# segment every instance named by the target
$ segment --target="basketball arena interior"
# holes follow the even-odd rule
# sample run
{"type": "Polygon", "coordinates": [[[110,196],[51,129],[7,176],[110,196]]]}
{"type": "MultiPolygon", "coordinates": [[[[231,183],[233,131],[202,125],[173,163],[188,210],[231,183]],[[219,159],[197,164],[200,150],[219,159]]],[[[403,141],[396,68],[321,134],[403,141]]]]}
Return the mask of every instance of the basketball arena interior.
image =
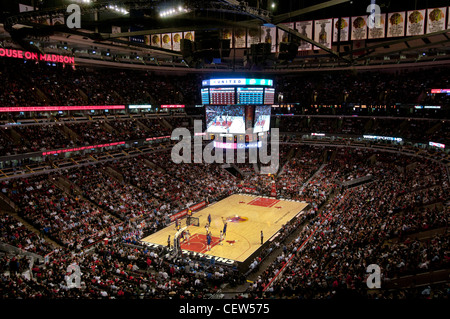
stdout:
{"type": "Polygon", "coordinates": [[[450,166],[450,9],[448,1],[326,0],[319,1],[223,0],[212,1],[72,0],[15,0],[2,3],[0,22],[0,287],[1,300],[148,300],[197,301],[226,300],[242,301],[287,300],[292,303],[311,300],[448,300],[450,291],[449,218],[450,166]]]}

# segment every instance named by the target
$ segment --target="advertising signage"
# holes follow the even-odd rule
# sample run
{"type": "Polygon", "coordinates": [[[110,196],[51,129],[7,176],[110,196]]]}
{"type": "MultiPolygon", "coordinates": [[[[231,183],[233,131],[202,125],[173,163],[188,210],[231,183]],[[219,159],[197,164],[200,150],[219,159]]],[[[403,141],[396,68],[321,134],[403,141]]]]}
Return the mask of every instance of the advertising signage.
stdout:
{"type": "Polygon", "coordinates": [[[75,62],[74,57],[67,56],[56,54],[45,54],[33,52],[25,51],[14,49],[8,49],[0,48],[0,57],[6,57],[23,59],[30,60],[39,61],[43,61],[57,63],[74,64],[75,62]]]}

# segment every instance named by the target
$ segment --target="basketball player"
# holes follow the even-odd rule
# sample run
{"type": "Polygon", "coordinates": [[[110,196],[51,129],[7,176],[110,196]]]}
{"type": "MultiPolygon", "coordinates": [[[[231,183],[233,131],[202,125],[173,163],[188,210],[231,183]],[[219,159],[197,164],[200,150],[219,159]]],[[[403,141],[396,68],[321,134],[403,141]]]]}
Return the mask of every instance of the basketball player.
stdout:
{"type": "Polygon", "coordinates": [[[211,233],[209,232],[206,237],[207,243],[207,250],[210,251],[211,249],[211,233]]]}
{"type": "Polygon", "coordinates": [[[182,231],[179,237],[183,242],[184,240],[185,233],[186,232],[182,231]]]}
{"type": "Polygon", "coordinates": [[[211,224],[211,215],[209,214],[207,218],[208,222],[208,224],[211,224]]]}
{"type": "Polygon", "coordinates": [[[209,223],[207,223],[205,224],[206,234],[210,233],[209,232],[209,225],[210,227],[209,223]]]}
{"type": "Polygon", "coordinates": [[[222,229],[220,232],[220,240],[219,245],[223,245],[223,243],[222,243],[224,238],[222,229]]]}
{"type": "Polygon", "coordinates": [[[186,241],[189,246],[190,244],[190,240],[189,242],[190,238],[190,233],[188,228],[185,232],[185,241],[186,241]]]}
{"type": "Polygon", "coordinates": [[[224,223],[223,232],[223,236],[226,237],[227,225],[226,219],[225,221],[223,217],[222,216],[223,225],[224,223]]]}
{"type": "Polygon", "coordinates": [[[178,231],[180,228],[180,223],[178,217],[175,221],[176,230],[178,231]]]}

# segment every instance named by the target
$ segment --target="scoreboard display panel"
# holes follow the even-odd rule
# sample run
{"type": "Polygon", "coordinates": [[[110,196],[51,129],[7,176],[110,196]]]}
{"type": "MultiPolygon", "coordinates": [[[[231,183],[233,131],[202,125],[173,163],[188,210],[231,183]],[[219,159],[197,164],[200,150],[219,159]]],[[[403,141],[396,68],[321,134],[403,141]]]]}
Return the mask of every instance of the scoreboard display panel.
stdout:
{"type": "Polygon", "coordinates": [[[263,92],[264,88],[244,88],[238,87],[237,90],[237,103],[235,104],[239,104],[254,105],[263,104],[264,93],[263,92]]]}
{"type": "Polygon", "coordinates": [[[210,104],[215,105],[230,105],[235,104],[235,93],[234,88],[210,88],[210,104]]]}
{"type": "Polygon", "coordinates": [[[202,88],[201,90],[201,94],[202,104],[207,105],[205,104],[210,104],[209,95],[209,89],[207,88],[202,88]]]}
{"type": "Polygon", "coordinates": [[[264,99],[264,104],[270,104],[270,105],[274,104],[275,92],[276,91],[272,88],[265,88],[264,99]]]}
{"type": "Polygon", "coordinates": [[[202,97],[202,105],[263,105],[274,104],[275,90],[273,87],[273,80],[269,79],[237,78],[228,78],[226,79],[212,79],[202,81],[201,97],[202,97]]]}

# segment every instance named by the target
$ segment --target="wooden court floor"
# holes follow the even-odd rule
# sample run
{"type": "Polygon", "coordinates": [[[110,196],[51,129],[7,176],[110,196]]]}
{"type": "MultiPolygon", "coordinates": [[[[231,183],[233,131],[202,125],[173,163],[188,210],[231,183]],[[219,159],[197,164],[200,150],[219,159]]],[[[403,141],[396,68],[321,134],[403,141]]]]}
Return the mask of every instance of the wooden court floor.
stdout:
{"type": "MultiPolygon", "coordinates": [[[[215,203],[193,214],[193,216],[199,218],[200,226],[189,226],[189,231],[191,235],[190,245],[182,244],[182,249],[195,251],[214,256],[230,259],[239,262],[243,262],[255,252],[261,245],[261,229],[263,233],[263,239],[264,243],[277,233],[281,227],[301,212],[309,204],[305,202],[291,201],[251,195],[244,195],[236,194],[215,203]],[[211,250],[207,251],[205,238],[207,218],[211,214],[211,223],[209,230],[213,238],[211,250]],[[224,225],[222,219],[227,220],[227,233],[223,241],[219,244],[217,239],[224,225]]],[[[172,242],[176,231],[174,222],[167,227],[141,240],[153,244],[167,246],[169,234],[172,242]]],[[[183,228],[186,224],[186,220],[182,219],[181,224],[183,228]]]]}

